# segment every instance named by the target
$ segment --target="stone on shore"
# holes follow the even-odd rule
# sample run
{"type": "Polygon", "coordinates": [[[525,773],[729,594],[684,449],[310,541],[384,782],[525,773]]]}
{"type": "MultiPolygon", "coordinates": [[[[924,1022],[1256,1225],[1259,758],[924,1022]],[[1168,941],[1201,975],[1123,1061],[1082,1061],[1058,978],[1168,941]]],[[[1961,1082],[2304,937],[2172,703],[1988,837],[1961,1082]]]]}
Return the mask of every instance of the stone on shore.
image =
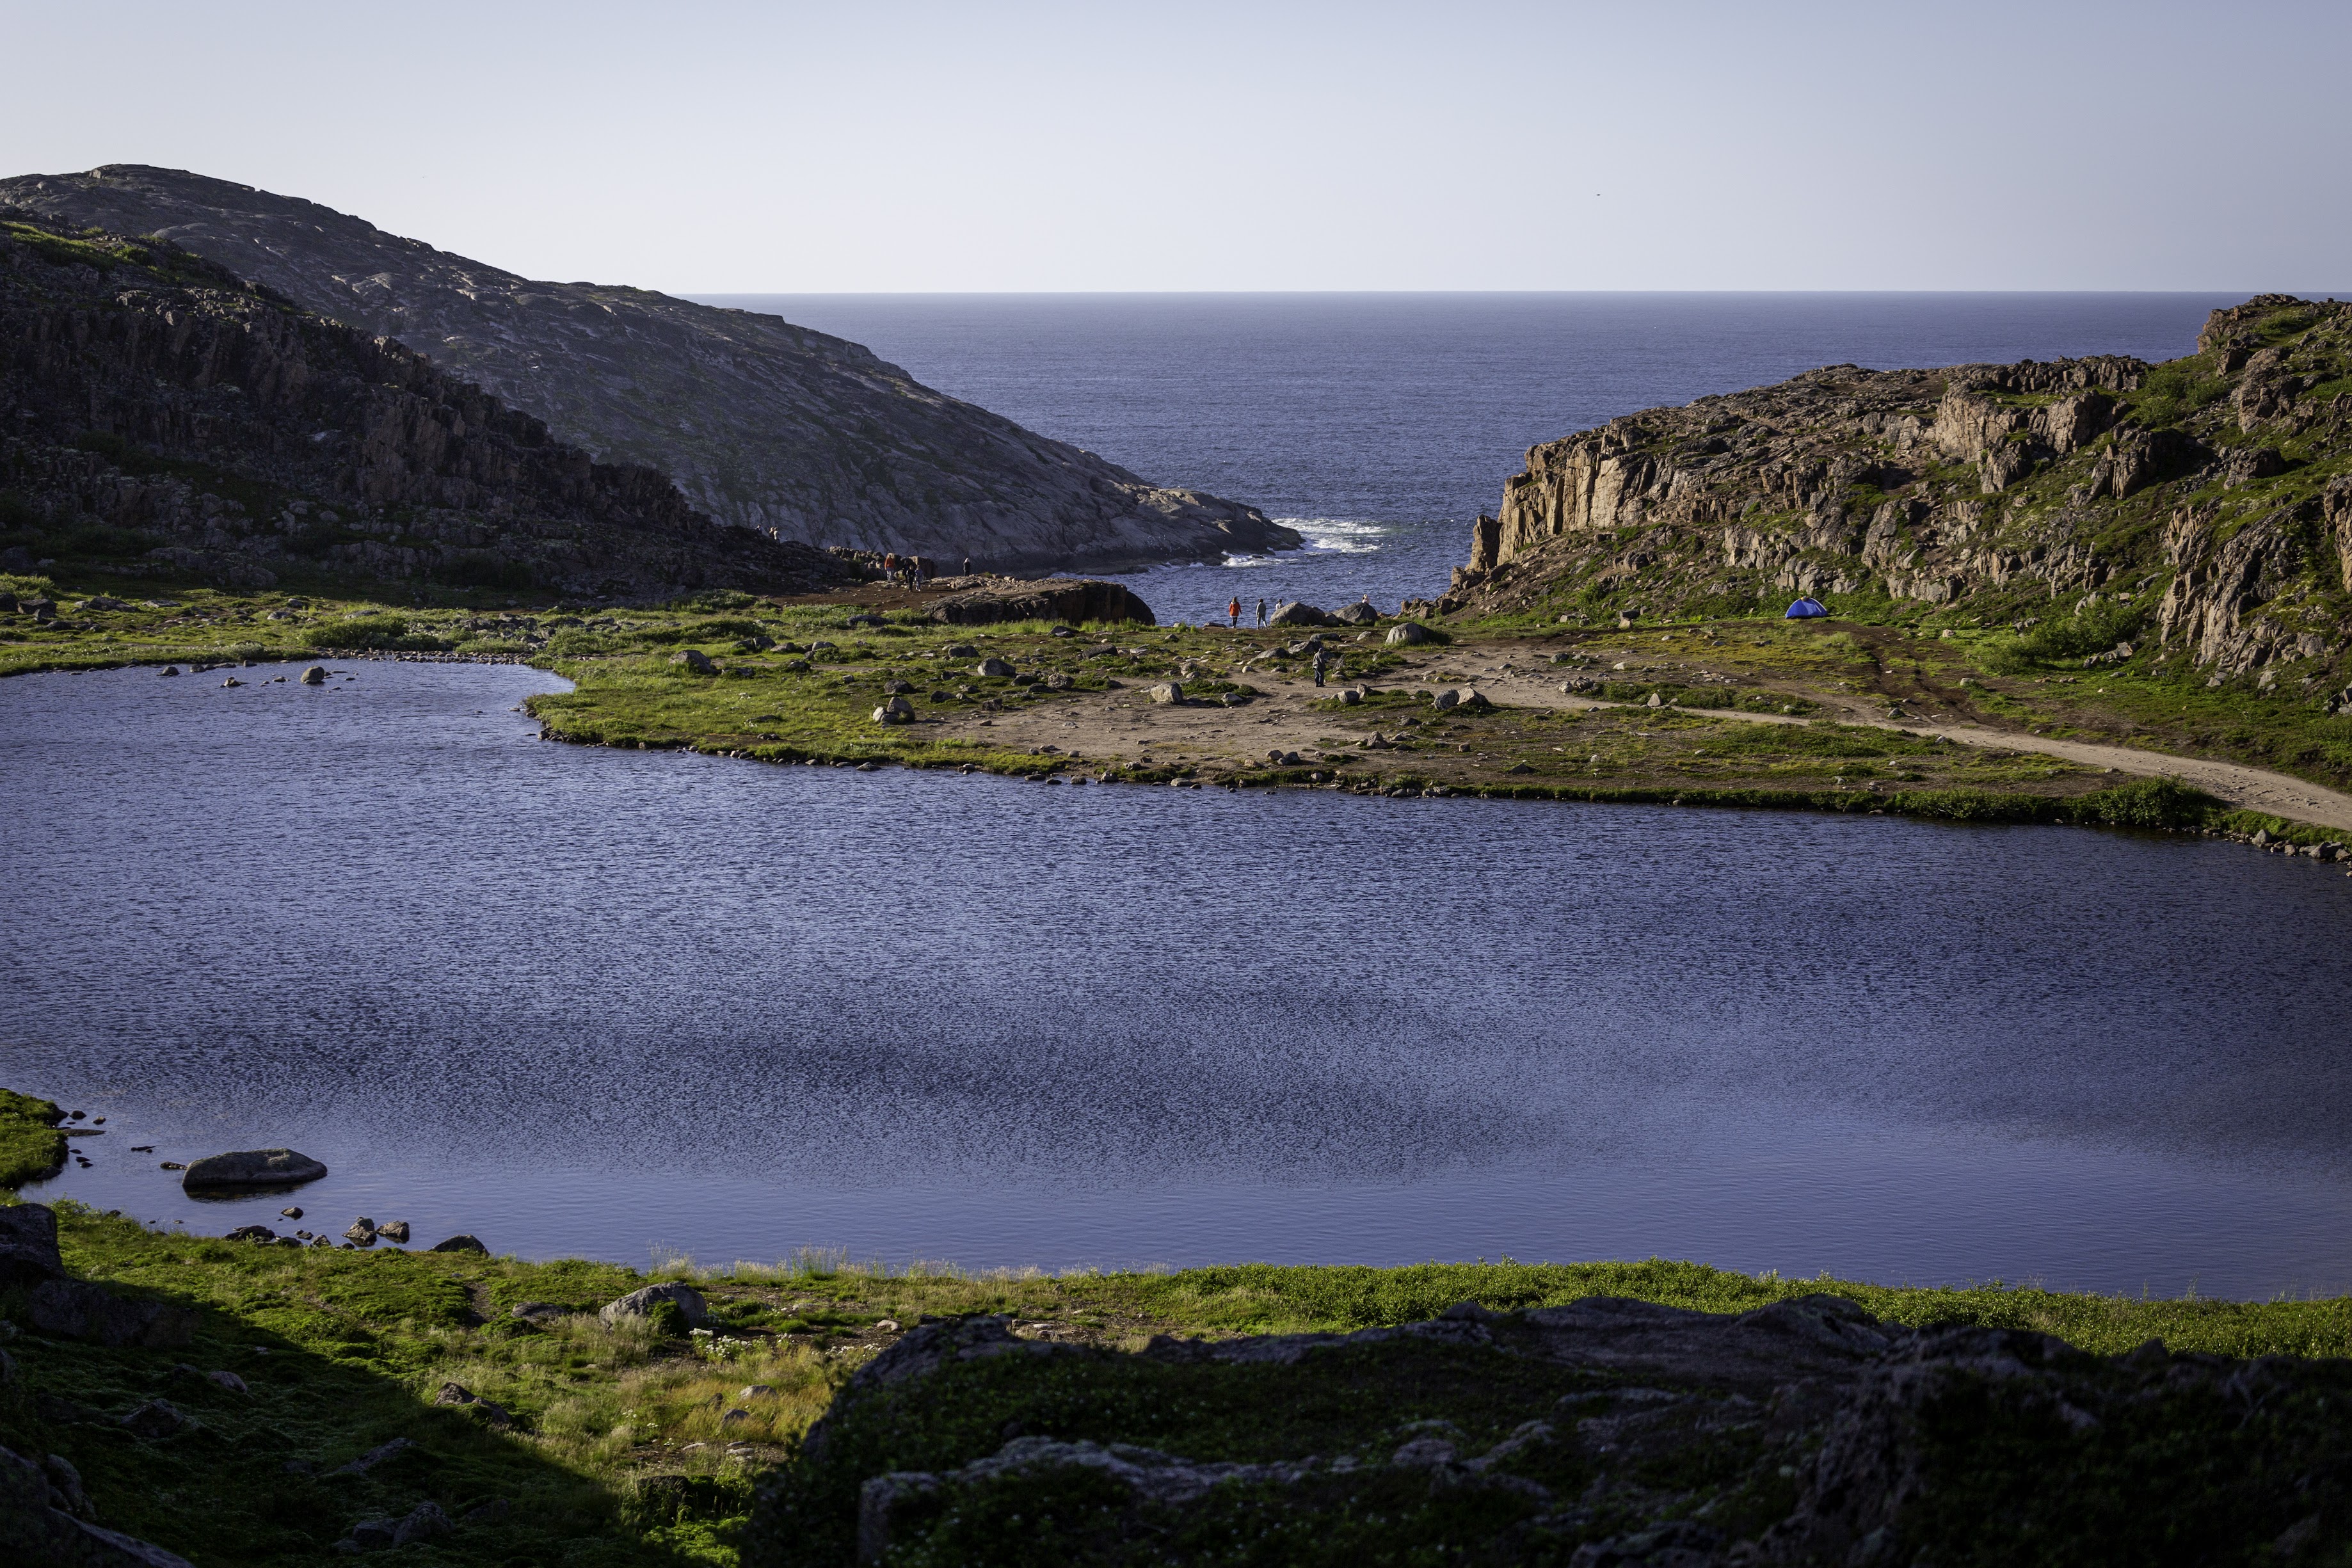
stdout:
{"type": "Polygon", "coordinates": [[[486,1254],[489,1251],[483,1243],[470,1234],[461,1234],[446,1238],[427,1250],[437,1252],[467,1252],[486,1254]]]}
{"type": "Polygon", "coordinates": [[[606,1305],[598,1312],[602,1321],[611,1327],[625,1319],[652,1317],[664,1303],[675,1306],[689,1328],[707,1326],[709,1320],[706,1304],[699,1293],[682,1284],[667,1283],[645,1287],[606,1305]]]}
{"type": "Polygon", "coordinates": [[[1380,619],[1379,612],[1370,604],[1360,600],[1342,606],[1330,614],[1335,621],[1350,625],[1368,626],[1380,619]]]}
{"type": "Polygon", "coordinates": [[[1148,688],[1148,693],[1152,702],[1162,705],[1181,704],[1184,700],[1184,690],[1181,684],[1173,682],[1159,682],[1148,688]]]}
{"type": "Polygon", "coordinates": [[[1332,618],[1318,607],[1293,600],[1280,605],[1269,618],[1268,625],[1277,626],[1318,626],[1332,624],[1332,618]]]}
{"type": "Polygon", "coordinates": [[[1405,646],[1424,644],[1432,639],[1426,628],[1417,623],[1406,622],[1391,628],[1384,640],[1386,644],[1395,646],[1402,645],[1405,646]]]}
{"type": "Polygon", "coordinates": [[[329,1174],[325,1164],[290,1149],[278,1148],[223,1153],[200,1159],[188,1165],[182,1181],[184,1189],[213,1188],[262,1188],[285,1186],[318,1180],[329,1174]]]}

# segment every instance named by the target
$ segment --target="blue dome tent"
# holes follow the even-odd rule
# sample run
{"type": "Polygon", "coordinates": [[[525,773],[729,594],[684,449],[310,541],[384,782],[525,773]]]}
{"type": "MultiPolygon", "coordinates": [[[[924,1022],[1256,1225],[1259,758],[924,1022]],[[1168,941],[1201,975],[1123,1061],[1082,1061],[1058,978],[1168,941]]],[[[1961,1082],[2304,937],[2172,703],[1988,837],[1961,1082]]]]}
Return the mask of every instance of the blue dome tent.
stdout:
{"type": "Polygon", "coordinates": [[[1831,613],[1816,599],[1808,596],[1799,598],[1789,606],[1783,617],[1793,619],[1824,617],[1831,613]]]}

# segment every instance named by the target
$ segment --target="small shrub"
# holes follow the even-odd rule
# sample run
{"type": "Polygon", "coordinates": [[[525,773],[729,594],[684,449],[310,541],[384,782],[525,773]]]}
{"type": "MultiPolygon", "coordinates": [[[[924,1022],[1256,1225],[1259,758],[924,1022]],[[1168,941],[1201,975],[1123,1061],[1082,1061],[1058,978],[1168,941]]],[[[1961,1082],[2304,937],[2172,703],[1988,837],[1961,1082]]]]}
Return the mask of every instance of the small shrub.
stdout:
{"type": "Polygon", "coordinates": [[[367,616],[326,622],[305,630],[304,641],[313,648],[355,649],[396,647],[408,634],[408,622],[395,616],[367,616]]]}

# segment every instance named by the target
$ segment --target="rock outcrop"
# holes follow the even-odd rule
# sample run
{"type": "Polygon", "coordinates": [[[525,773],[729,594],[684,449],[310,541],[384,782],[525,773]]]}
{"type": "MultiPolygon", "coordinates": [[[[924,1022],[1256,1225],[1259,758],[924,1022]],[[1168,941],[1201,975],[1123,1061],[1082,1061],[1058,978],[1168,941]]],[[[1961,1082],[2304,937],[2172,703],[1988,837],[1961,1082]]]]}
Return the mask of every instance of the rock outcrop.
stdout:
{"type": "Polygon", "coordinates": [[[959,591],[929,605],[929,618],[949,625],[981,625],[1034,620],[1076,624],[1093,622],[1135,622],[1148,626],[1157,624],[1153,614],[1143,601],[1122,584],[1091,580],[995,581],[959,591]]]}
{"type": "Polygon", "coordinates": [[[696,508],[719,521],[825,545],[908,551],[996,570],[1041,567],[1109,570],[1160,560],[1214,559],[1226,551],[1295,548],[1304,541],[1252,508],[1192,490],[1155,485],[1101,458],[926,387],[861,346],[758,313],[704,306],[630,287],[535,281],[396,236],[319,205],[193,174],[141,165],[110,165],[81,174],[0,179],[0,203],[78,226],[161,237],[372,336],[394,337],[607,463],[646,466],[670,476],[696,508]]]}
{"type": "Polygon", "coordinates": [[[1366,1331],[1199,1342],[1160,1339],[1138,1354],[1017,1337],[996,1317],[926,1322],[856,1373],[788,1464],[765,1479],[743,1549],[751,1568],[897,1561],[992,1561],[1000,1543],[1017,1540],[1039,1559],[1072,1563],[1210,1560],[1243,1539],[1263,1561],[1338,1560],[1312,1546],[1353,1533],[1399,1560],[1711,1567],[1927,1562],[2332,1561],[2352,1537],[2346,1426],[2332,1413],[2352,1385],[2344,1363],[2168,1353],[2158,1342],[2108,1358],[2022,1329],[1903,1327],[1835,1297],[1811,1295],[1723,1316],[1608,1297],[1504,1314],[1465,1303],[1430,1321],[1366,1331]]]}
{"type": "Polygon", "coordinates": [[[127,574],[164,572],[235,586],[268,587],[282,576],[544,590],[616,598],[666,598],[709,588],[795,594],[860,579],[864,574],[827,552],[697,514],[667,479],[648,468],[602,465],[476,386],[447,376],[400,344],[320,317],[170,244],[95,234],[68,237],[21,221],[0,220],[0,546],[127,574]]]}
{"type": "Polygon", "coordinates": [[[2195,354],[2157,365],[2124,357],[1886,372],[1832,365],[1774,386],[1639,413],[1528,450],[1496,515],[1476,521],[1470,558],[1440,606],[1449,610],[1556,607],[1606,624],[1620,615],[1740,614],[1799,595],[1906,600],[1968,611],[1990,626],[2108,603],[2151,625],[2159,641],[2228,677],[2297,660],[2317,701],[2333,692],[2331,667],[2352,634],[2343,594],[2352,587],[2352,304],[2265,295],[2210,316],[2195,354]]]}

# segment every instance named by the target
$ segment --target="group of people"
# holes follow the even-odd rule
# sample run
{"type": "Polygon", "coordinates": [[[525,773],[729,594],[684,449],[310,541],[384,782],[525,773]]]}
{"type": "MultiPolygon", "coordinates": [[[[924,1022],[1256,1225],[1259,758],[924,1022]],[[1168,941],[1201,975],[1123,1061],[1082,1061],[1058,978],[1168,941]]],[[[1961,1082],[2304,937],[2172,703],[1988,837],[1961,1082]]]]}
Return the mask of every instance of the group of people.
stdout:
{"type": "MultiPolygon", "coordinates": [[[[891,552],[884,554],[881,564],[887,578],[894,584],[912,589],[919,589],[927,582],[938,575],[934,564],[926,558],[910,554],[903,555],[891,552]]],[[[971,566],[968,557],[964,563],[964,574],[970,575],[971,566]]]]}

